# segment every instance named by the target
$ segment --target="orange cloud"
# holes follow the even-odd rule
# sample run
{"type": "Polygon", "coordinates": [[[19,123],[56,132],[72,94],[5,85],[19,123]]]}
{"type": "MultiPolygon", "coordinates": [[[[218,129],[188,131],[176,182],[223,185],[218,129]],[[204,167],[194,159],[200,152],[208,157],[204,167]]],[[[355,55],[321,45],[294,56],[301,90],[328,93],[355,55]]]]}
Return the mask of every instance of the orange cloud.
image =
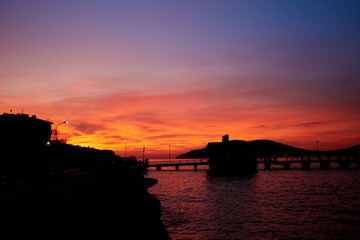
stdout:
{"type": "Polygon", "coordinates": [[[142,156],[142,148],[146,145],[146,157],[168,157],[168,148],[170,144],[173,157],[184,152],[194,149],[204,147],[209,141],[219,141],[226,132],[230,134],[230,138],[247,140],[262,139],[269,139],[310,149],[314,149],[315,141],[319,139],[321,149],[326,150],[340,148],[358,144],[360,139],[359,118],[359,113],[354,113],[353,107],[357,105],[329,104],[320,98],[315,105],[311,99],[304,99],[303,95],[289,94],[287,88],[282,86],[276,89],[276,94],[266,86],[248,85],[237,85],[232,88],[223,87],[221,82],[191,91],[179,90],[170,90],[165,95],[163,88],[161,92],[129,91],[116,93],[103,91],[95,92],[96,88],[101,88],[100,80],[90,85],[82,95],[81,82],[77,83],[76,88],[72,89],[73,93],[64,94],[64,98],[51,98],[46,94],[33,94],[33,92],[20,96],[5,95],[6,103],[0,106],[3,111],[9,111],[10,105],[6,102],[12,102],[14,112],[20,112],[22,108],[27,113],[35,113],[41,118],[54,122],[54,126],[59,122],[66,120],[70,122],[59,127],[59,137],[68,139],[71,144],[114,150],[122,156],[125,151],[124,140],[126,140],[128,155],[142,156]],[[90,89],[94,89],[95,94],[91,94],[90,89]]]}

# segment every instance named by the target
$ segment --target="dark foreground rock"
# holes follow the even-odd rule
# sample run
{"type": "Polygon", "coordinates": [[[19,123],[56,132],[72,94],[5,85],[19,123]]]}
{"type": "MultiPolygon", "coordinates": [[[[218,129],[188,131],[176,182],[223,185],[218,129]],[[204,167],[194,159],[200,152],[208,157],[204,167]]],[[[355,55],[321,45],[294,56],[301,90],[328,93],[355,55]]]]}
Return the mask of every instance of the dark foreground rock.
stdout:
{"type": "Polygon", "coordinates": [[[160,219],[161,213],[161,206],[159,200],[148,193],[147,189],[158,182],[158,180],[143,178],[143,176],[114,171],[101,172],[91,171],[75,171],[33,180],[26,183],[16,183],[10,191],[0,193],[1,213],[1,228],[3,233],[8,232],[11,236],[22,235],[51,238],[56,237],[74,238],[79,237],[83,238],[92,237],[127,239],[170,239],[166,229],[160,219]]]}

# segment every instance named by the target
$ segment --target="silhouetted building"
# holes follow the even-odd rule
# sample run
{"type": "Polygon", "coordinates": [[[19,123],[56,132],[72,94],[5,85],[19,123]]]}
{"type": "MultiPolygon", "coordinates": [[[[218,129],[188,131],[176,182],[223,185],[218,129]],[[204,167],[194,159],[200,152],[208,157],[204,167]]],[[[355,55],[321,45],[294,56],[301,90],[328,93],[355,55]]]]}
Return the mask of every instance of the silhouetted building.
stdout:
{"type": "Polygon", "coordinates": [[[28,114],[5,114],[0,115],[0,174],[7,174],[11,171],[11,174],[17,173],[21,174],[25,171],[32,169],[35,166],[39,166],[40,163],[45,161],[48,147],[45,145],[50,141],[51,135],[51,122],[39,119],[34,115],[30,117],[28,114]]]}
{"type": "Polygon", "coordinates": [[[229,142],[229,135],[227,134],[222,137],[222,142],[229,142]]]}
{"type": "Polygon", "coordinates": [[[4,113],[3,115],[0,115],[0,127],[1,137],[0,141],[2,146],[18,147],[39,146],[45,146],[48,141],[50,141],[51,135],[51,126],[52,122],[47,121],[39,119],[34,115],[30,117],[28,114],[8,114],[4,113]]]}
{"type": "Polygon", "coordinates": [[[229,140],[229,135],[224,135],[221,142],[212,142],[207,144],[206,151],[209,157],[209,173],[232,174],[247,174],[252,173],[257,171],[257,161],[254,150],[250,146],[248,142],[239,140],[229,140]]]}

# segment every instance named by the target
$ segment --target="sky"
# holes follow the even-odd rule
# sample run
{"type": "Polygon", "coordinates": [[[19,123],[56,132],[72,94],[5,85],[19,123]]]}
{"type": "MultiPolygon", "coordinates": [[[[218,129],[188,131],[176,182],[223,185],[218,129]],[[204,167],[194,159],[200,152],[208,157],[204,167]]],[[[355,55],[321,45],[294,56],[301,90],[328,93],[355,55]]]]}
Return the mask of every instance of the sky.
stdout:
{"type": "Polygon", "coordinates": [[[310,0],[237,1],[227,0],[185,1],[46,0],[0,0],[0,113],[26,113],[54,123],[53,127],[66,120],[68,124],[58,125],[59,138],[67,139],[70,144],[113,150],[122,157],[125,153],[125,141],[128,154],[141,158],[144,145],[146,157],[155,158],[168,157],[170,147],[172,156],[203,147],[209,142],[220,141],[222,135],[229,134],[231,139],[251,140],[268,139],[314,151],[319,140],[319,150],[332,150],[360,144],[360,1],[310,0]]]}

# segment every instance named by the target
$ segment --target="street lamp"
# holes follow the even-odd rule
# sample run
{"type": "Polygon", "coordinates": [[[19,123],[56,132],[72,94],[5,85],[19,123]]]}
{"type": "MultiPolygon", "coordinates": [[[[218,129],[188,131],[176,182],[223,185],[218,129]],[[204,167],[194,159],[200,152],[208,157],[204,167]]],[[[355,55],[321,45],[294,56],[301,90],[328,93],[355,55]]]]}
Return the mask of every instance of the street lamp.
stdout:
{"type": "Polygon", "coordinates": [[[125,151],[125,158],[127,158],[127,152],[126,141],[124,139],[123,143],[124,141],[125,151]]]}
{"type": "Polygon", "coordinates": [[[56,125],[55,132],[55,138],[57,141],[57,129],[60,124],[66,124],[69,122],[67,121],[63,121],[65,122],[61,122],[56,125]]]}
{"type": "Polygon", "coordinates": [[[169,146],[169,165],[170,163],[171,158],[170,151],[170,144],[169,146]]]}

